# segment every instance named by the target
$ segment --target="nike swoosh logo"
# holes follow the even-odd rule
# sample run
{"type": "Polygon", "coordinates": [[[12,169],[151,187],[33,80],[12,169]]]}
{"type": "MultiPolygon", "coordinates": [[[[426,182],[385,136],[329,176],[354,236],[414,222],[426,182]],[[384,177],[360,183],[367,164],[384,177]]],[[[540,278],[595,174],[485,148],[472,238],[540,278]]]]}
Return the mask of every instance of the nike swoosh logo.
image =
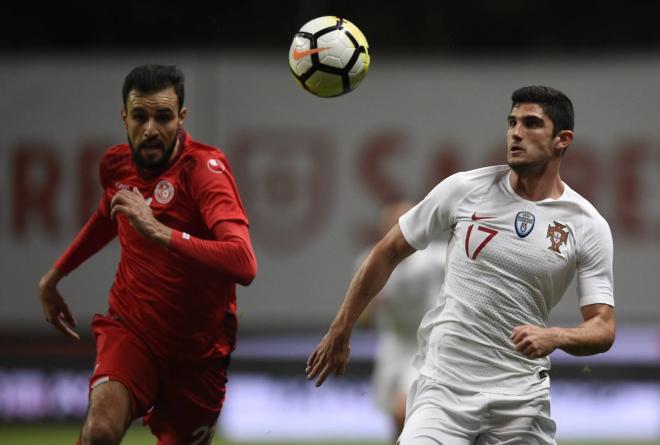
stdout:
{"type": "Polygon", "coordinates": [[[294,60],[300,60],[300,59],[309,55],[315,54],[319,53],[328,49],[329,48],[322,47],[320,48],[315,48],[307,50],[302,51],[294,50],[293,55],[294,60]]]}
{"type": "Polygon", "coordinates": [[[495,216],[477,216],[476,212],[475,211],[471,217],[472,221],[476,221],[480,220],[489,219],[495,218],[495,216]]]}

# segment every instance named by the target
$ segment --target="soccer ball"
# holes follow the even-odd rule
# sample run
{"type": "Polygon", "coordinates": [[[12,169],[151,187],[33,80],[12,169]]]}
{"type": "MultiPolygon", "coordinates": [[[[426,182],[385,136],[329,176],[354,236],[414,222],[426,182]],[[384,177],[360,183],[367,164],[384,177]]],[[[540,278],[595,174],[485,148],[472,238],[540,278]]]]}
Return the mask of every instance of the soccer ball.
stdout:
{"type": "Polygon", "coordinates": [[[367,74],[370,63],[370,57],[368,43],[363,33],[352,23],[347,20],[333,16],[324,16],[312,20],[306,23],[294,37],[289,52],[289,67],[294,77],[304,89],[315,95],[323,97],[335,97],[349,92],[357,87],[367,74]]]}

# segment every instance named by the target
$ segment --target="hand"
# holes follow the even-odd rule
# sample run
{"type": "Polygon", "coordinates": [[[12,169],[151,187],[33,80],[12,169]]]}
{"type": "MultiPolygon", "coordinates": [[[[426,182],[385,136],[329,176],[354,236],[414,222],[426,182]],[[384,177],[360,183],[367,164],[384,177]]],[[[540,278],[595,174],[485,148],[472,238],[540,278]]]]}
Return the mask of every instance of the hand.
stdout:
{"type": "Polygon", "coordinates": [[[66,335],[79,341],[79,336],[73,329],[77,324],[64,300],[57,289],[56,284],[53,284],[53,280],[58,281],[61,276],[56,269],[51,269],[40,281],[39,285],[40,301],[45,320],[65,335],[66,335]]]}
{"type": "Polygon", "coordinates": [[[114,219],[118,213],[124,214],[127,218],[132,227],[145,237],[156,241],[165,246],[167,246],[171,237],[171,230],[156,219],[149,205],[135,186],[132,191],[126,190],[119,190],[113,197],[111,201],[111,218],[114,219]]]}
{"type": "Polygon", "coordinates": [[[529,325],[523,325],[514,327],[511,337],[516,350],[531,359],[543,357],[548,355],[558,347],[558,334],[556,328],[545,328],[529,325]]]}
{"type": "Polygon", "coordinates": [[[330,373],[335,372],[335,375],[344,375],[349,360],[350,348],[349,340],[350,336],[346,335],[336,334],[331,330],[325,336],[309,357],[307,361],[306,370],[308,381],[318,376],[315,387],[321,386],[330,373]]]}

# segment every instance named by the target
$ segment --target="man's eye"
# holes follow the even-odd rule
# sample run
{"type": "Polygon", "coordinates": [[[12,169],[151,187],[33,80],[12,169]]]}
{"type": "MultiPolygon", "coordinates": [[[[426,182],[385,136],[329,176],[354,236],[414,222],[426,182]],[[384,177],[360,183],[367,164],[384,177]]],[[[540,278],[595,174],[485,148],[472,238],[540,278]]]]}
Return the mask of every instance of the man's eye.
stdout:
{"type": "Polygon", "coordinates": [[[166,123],[172,120],[173,118],[174,117],[168,114],[167,114],[165,115],[158,115],[156,116],[156,120],[160,123],[166,123]]]}

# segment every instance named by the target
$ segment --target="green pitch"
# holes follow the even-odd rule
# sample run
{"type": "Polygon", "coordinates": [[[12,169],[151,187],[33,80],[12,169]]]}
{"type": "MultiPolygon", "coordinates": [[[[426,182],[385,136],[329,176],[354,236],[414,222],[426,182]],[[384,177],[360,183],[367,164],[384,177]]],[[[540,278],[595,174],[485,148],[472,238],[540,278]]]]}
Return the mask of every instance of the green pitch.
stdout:
{"type": "MultiPolygon", "coordinates": [[[[7,445],[39,444],[58,445],[75,445],[79,429],[79,425],[61,424],[26,424],[22,425],[0,424],[0,444],[7,445]]],[[[148,429],[135,424],[127,434],[121,445],[155,445],[155,438],[149,434],[148,429]]],[[[654,442],[604,442],[560,442],[560,445],[607,445],[660,445],[660,441],[654,442]]],[[[316,442],[315,445],[388,445],[384,442],[374,442],[370,443],[360,442],[351,443],[343,442],[316,442]]],[[[211,444],[216,445],[276,445],[272,442],[266,443],[236,443],[225,441],[217,436],[211,444]]],[[[308,441],[303,445],[311,445],[308,441]]]]}

